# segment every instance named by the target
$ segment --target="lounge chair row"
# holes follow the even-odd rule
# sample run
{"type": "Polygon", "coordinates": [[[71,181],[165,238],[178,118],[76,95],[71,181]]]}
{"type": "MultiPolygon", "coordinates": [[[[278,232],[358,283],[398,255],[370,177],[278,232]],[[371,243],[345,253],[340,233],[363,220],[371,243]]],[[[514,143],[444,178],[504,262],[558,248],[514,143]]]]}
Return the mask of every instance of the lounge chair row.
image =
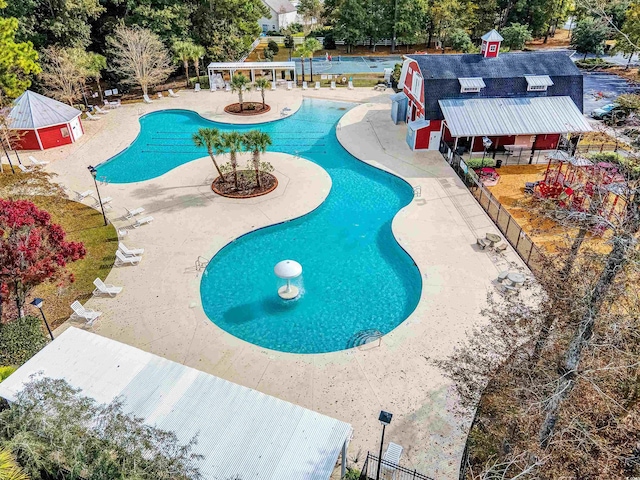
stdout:
{"type": "MultiPolygon", "coordinates": [[[[154,102],[151,99],[148,94],[143,94],[143,99],[144,103],[150,104],[154,102]]],[[[175,93],[174,93],[172,89],[168,89],[168,96],[174,98],[180,97],[179,96],[179,95],[175,93]]],[[[158,99],[163,99],[164,97],[161,92],[156,93],[158,99]]],[[[195,84],[197,85],[197,87],[195,91],[200,91],[199,84],[195,84]]]]}

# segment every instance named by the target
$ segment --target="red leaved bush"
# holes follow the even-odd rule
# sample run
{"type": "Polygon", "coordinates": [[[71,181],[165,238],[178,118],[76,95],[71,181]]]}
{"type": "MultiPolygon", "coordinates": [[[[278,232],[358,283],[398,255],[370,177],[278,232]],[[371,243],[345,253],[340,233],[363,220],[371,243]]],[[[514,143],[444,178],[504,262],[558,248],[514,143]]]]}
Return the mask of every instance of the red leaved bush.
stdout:
{"type": "Polygon", "coordinates": [[[17,308],[21,312],[29,292],[36,286],[46,281],[60,280],[64,282],[73,282],[73,276],[65,268],[68,263],[81,259],[86,255],[85,246],[79,242],[70,242],[65,240],[66,234],[60,225],[52,224],[50,214],[40,209],[30,201],[22,200],[8,200],[0,199],[0,306],[11,298],[15,300],[17,308]]]}

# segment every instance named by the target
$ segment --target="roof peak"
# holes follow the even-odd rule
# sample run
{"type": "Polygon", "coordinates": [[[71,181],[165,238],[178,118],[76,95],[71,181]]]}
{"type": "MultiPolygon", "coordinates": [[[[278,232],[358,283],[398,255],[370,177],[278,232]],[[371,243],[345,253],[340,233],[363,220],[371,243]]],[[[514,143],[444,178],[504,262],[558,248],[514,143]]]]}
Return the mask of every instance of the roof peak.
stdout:
{"type": "Polygon", "coordinates": [[[496,41],[500,42],[504,40],[502,36],[494,29],[491,30],[481,37],[481,39],[488,42],[489,41],[496,41]]]}

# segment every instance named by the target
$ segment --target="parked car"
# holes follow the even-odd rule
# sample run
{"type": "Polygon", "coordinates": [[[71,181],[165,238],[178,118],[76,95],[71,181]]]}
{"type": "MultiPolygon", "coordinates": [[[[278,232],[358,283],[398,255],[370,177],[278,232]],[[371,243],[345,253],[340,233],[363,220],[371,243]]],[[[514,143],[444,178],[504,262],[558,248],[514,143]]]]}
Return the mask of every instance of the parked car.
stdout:
{"type": "Polygon", "coordinates": [[[609,114],[618,107],[618,105],[614,103],[612,103],[596,109],[591,112],[591,117],[595,119],[602,119],[609,114]]]}

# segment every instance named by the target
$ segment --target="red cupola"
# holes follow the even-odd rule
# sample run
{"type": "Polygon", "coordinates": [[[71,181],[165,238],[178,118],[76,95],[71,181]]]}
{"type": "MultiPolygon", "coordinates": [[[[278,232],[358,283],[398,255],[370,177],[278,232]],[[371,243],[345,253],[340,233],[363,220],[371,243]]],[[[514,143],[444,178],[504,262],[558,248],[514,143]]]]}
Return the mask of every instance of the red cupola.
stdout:
{"type": "Polygon", "coordinates": [[[486,58],[494,58],[498,56],[500,48],[501,42],[505,39],[494,29],[481,37],[482,41],[481,50],[481,54],[486,58]]]}

